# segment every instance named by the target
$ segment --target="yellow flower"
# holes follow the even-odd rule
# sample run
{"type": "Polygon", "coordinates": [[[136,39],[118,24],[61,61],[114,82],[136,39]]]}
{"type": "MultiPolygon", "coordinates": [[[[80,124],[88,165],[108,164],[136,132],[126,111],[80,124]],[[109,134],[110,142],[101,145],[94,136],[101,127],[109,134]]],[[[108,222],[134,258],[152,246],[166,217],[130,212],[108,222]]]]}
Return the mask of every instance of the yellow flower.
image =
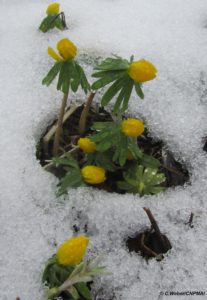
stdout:
{"type": "Polygon", "coordinates": [[[62,265],[75,265],[79,264],[82,260],[84,258],[88,243],[89,243],[89,238],[85,236],[80,236],[78,237],[74,237],[70,239],[65,241],[58,249],[57,252],[57,256],[58,262],[62,265]]]}
{"type": "Polygon", "coordinates": [[[79,138],[78,143],[78,144],[80,148],[81,149],[85,152],[88,153],[92,153],[96,151],[96,144],[93,142],[88,138],[79,138]]]}
{"type": "Polygon", "coordinates": [[[54,60],[59,61],[66,61],[72,59],[76,56],[77,52],[77,48],[69,39],[65,38],[63,39],[61,39],[57,44],[57,49],[59,53],[59,55],[50,47],[48,47],[48,55],[52,57],[54,60]]]}
{"type": "Polygon", "coordinates": [[[84,167],[81,170],[81,172],[83,179],[86,183],[93,184],[98,184],[103,183],[106,179],[105,173],[106,173],[104,169],[100,167],[89,165],[84,167]]]}
{"type": "Polygon", "coordinates": [[[59,12],[59,10],[60,4],[56,2],[57,3],[53,3],[49,5],[48,6],[46,13],[47,14],[58,14],[59,12]]]}
{"type": "Polygon", "coordinates": [[[128,71],[129,76],[135,81],[139,83],[141,83],[152,80],[156,77],[157,70],[155,66],[150,62],[146,60],[143,59],[132,63],[130,65],[128,71]]]}
{"type": "Polygon", "coordinates": [[[121,125],[121,129],[124,134],[125,135],[131,137],[136,137],[140,135],[144,132],[144,125],[143,121],[136,119],[126,119],[128,120],[124,120],[121,125]]]}

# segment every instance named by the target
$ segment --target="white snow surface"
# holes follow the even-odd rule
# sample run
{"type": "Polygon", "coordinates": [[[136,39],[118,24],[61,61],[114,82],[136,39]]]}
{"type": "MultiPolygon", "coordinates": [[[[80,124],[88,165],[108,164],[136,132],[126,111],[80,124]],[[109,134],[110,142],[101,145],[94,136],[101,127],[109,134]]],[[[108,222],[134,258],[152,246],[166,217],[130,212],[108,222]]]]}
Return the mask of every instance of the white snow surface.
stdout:
{"type": "MultiPolygon", "coordinates": [[[[71,0],[59,1],[68,21],[69,29],[63,32],[53,30],[45,34],[38,32],[37,28],[50,1],[42,0],[1,0],[0,35],[1,39],[0,50],[1,75],[0,80],[1,99],[0,134],[1,148],[0,167],[0,300],[15,300],[18,295],[23,300],[45,300],[41,279],[45,261],[56,251],[56,245],[73,235],[71,228],[76,224],[83,231],[86,223],[91,237],[88,257],[94,256],[101,252],[105,252],[105,264],[114,275],[96,281],[94,285],[95,292],[102,286],[105,300],[110,300],[113,294],[116,300],[161,299],[169,298],[160,294],[161,291],[206,291],[207,273],[206,249],[207,215],[207,155],[202,149],[202,138],[207,134],[207,0],[71,0]],[[113,53],[128,58],[134,53],[136,59],[145,58],[157,65],[158,73],[157,79],[144,85],[145,100],[141,101],[134,96],[130,103],[129,113],[143,117],[152,135],[165,141],[169,148],[179,160],[186,163],[191,173],[191,185],[169,189],[164,193],[156,196],[138,197],[140,196],[110,194],[90,188],[83,188],[69,191],[67,197],[55,198],[57,179],[51,174],[43,170],[35,156],[36,145],[43,131],[57,115],[61,94],[56,91],[55,84],[48,88],[41,85],[41,80],[53,63],[47,55],[47,45],[54,46],[61,37],[67,37],[76,43],[82,53],[94,53],[107,55],[113,53]],[[147,263],[140,255],[128,253],[125,244],[126,237],[150,225],[142,206],[149,207],[157,219],[161,229],[169,238],[173,247],[162,262],[151,260],[147,263]],[[195,213],[194,228],[185,225],[191,212],[195,213]]],[[[174,296],[174,299],[188,299],[187,296],[174,296]]],[[[206,299],[207,296],[195,296],[191,299],[206,299]]],[[[84,100],[83,94],[79,91],[78,98],[84,100]]],[[[87,68],[88,75],[91,70],[87,68]]]]}

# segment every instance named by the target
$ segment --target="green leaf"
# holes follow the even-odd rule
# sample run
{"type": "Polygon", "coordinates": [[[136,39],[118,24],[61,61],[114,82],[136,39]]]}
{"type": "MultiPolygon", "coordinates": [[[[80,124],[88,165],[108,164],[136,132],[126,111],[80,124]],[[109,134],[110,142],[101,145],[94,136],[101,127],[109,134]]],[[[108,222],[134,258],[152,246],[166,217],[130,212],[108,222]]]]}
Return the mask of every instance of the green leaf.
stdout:
{"type": "Polygon", "coordinates": [[[135,82],[134,81],[135,86],[135,90],[138,96],[142,99],[144,99],[144,94],[139,83],[135,82]]]}
{"type": "Polygon", "coordinates": [[[70,286],[67,290],[71,295],[74,300],[78,300],[79,299],[79,295],[75,287],[74,286],[70,286]]]}
{"type": "MultiPolygon", "coordinates": [[[[97,152],[96,151],[95,160],[95,164],[98,166],[102,167],[108,171],[111,171],[112,172],[116,170],[116,166],[113,164],[112,159],[112,153],[109,151],[106,152],[99,152],[101,153],[97,152]]],[[[88,164],[88,161],[87,162],[88,164]]]]}
{"type": "Polygon", "coordinates": [[[158,173],[157,175],[156,173],[156,177],[155,175],[151,180],[151,185],[158,185],[164,182],[165,182],[166,178],[164,174],[162,173],[158,173]]]}
{"type": "Polygon", "coordinates": [[[61,90],[63,93],[67,94],[70,86],[70,82],[72,70],[72,63],[70,61],[67,61],[63,62],[60,70],[58,82],[57,86],[57,90],[61,90]]]}
{"type": "Polygon", "coordinates": [[[119,158],[119,163],[122,168],[125,164],[127,159],[127,153],[128,155],[127,150],[128,149],[121,148],[119,158]]]}
{"type": "Polygon", "coordinates": [[[55,26],[53,21],[54,21],[57,15],[58,14],[49,14],[48,16],[44,18],[39,27],[39,30],[43,32],[44,33],[48,31],[50,29],[54,28],[54,26],[55,26]]]}
{"type": "Polygon", "coordinates": [[[59,165],[64,165],[69,166],[75,169],[79,170],[79,166],[77,162],[72,156],[71,154],[66,154],[68,155],[62,158],[58,157],[53,158],[53,160],[54,164],[59,165]]]}
{"type": "Polygon", "coordinates": [[[123,77],[115,81],[105,93],[102,98],[101,103],[102,106],[106,106],[117,93],[123,86],[124,80],[125,82],[125,77],[123,77]]]}
{"type": "Polygon", "coordinates": [[[77,91],[80,84],[80,76],[77,68],[76,65],[75,61],[73,61],[73,63],[71,65],[71,88],[73,92],[76,92],[77,91]]]}
{"type": "Polygon", "coordinates": [[[112,126],[112,122],[95,122],[91,127],[91,129],[96,130],[100,130],[109,128],[110,125],[110,127],[112,126]]]}
{"type": "Polygon", "coordinates": [[[62,194],[66,193],[68,188],[76,188],[81,186],[85,186],[84,181],[83,183],[82,177],[80,171],[81,170],[76,170],[74,169],[70,171],[66,173],[66,174],[61,180],[59,184],[58,196],[62,195],[62,194]]]}
{"type": "Polygon", "coordinates": [[[102,77],[96,81],[92,84],[92,89],[95,90],[99,89],[116,80],[120,78],[121,78],[126,75],[126,72],[120,71],[115,71],[109,72],[103,71],[105,72],[100,72],[92,74],[93,77],[102,77]]]}
{"type": "Polygon", "coordinates": [[[53,67],[52,67],[48,73],[44,78],[42,81],[42,84],[45,85],[49,86],[51,83],[55,78],[59,72],[62,66],[62,62],[56,62],[53,67]]]}
{"type": "Polygon", "coordinates": [[[120,92],[117,99],[113,109],[114,113],[118,113],[119,110],[121,105],[124,98],[125,92],[124,87],[123,87],[120,92]]]}
{"type": "Polygon", "coordinates": [[[100,144],[98,144],[97,149],[97,151],[104,152],[111,148],[112,144],[113,146],[113,141],[111,141],[107,139],[103,141],[102,140],[100,144]]]}
{"type": "Polygon", "coordinates": [[[137,172],[135,172],[137,180],[141,181],[143,177],[144,166],[143,165],[139,165],[134,168],[136,168],[135,171],[137,172]]]}
{"type": "Polygon", "coordinates": [[[127,70],[129,66],[129,62],[127,60],[120,58],[106,58],[102,63],[95,67],[95,70],[127,70]]]}
{"type": "Polygon", "coordinates": [[[61,16],[58,16],[55,20],[54,24],[56,28],[61,29],[59,30],[63,30],[65,27],[62,19],[61,16]]]}
{"type": "Polygon", "coordinates": [[[143,157],[143,153],[136,143],[132,140],[131,139],[128,143],[128,149],[131,153],[134,158],[138,159],[143,157]]]}
{"type": "Polygon", "coordinates": [[[143,172],[143,176],[142,177],[144,182],[148,183],[146,184],[151,184],[151,181],[153,177],[157,177],[155,175],[157,174],[158,170],[158,169],[145,168],[143,172]]]}
{"type": "Polygon", "coordinates": [[[86,76],[82,68],[78,63],[78,62],[73,60],[71,63],[71,76],[72,80],[71,83],[71,87],[74,93],[75,93],[80,85],[83,90],[84,90],[85,94],[90,90],[90,85],[87,80],[86,76]]]}
{"type": "Polygon", "coordinates": [[[80,77],[80,82],[81,86],[85,93],[86,95],[89,90],[90,92],[90,85],[87,80],[86,76],[81,66],[76,62],[75,61],[76,67],[76,68],[80,77]]]}
{"type": "Polygon", "coordinates": [[[45,283],[47,280],[49,270],[51,266],[57,262],[57,258],[56,255],[54,255],[50,258],[49,258],[45,267],[42,277],[42,283],[45,283]]]}
{"type": "Polygon", "coordinates": [[[96,143],[96,142],[100,142],[104,139],[109,138],[110,134],[110,132],[106,131],[107,132],[102,132],[98,133],[95,135],[90,137],[91,141],[92,141],[96,143]]]}
{"type": "Polygon", "coordinates": [[[69,266],[65,266],[59,265],[55,255],[53,255],[48,261],[48,262],[43,273],[42,281],[44,284],[45,282],[47,286],[51,288],[55,286],[60,286],[70,275],[74,268],[75,267],[69,266]]]}
{"type": "Polygon", "coordinates": [[[79,263],[81,264],[76,265],[73,271],[70,275],[69,279],[71,279],[79,274],[85,270],[86,266],[87,265],[83,262],[79,263]]]}
{"type": "Polygon", "coordinates": [[[132,186],[128,183],[124,181],[119,181],[118,180],[117,185],[120,190],[124,190],[130,192],[132,188],[132,186]]]}
{"type": "Polygon", "coordinates": [[[121,150],[120,147],[117,147],[115,150],[112,160],[114,161],[112,162],[116,162],[118,160],[120,153],[121,150]]]}
{"type": "Polygon", "coordinates": [[[160,167],[160,163],[159,160],[158,160],[153,157],[149,155],[143,154],[142,159],[141,157],[141,162],[143,166],[152,168],[156,168],[155,169],[160,167]]]}
{"type": "Polygon", "coordinates": [[[79,283],[75,284],[75,286],[78,291],[85,299],[90,300],[92,299],[92,297],[91,293],[86,284],[87,283],[80,282],[82,283],[79,283]]]}
{"type": "Polygon", "coordinates": [[[130,98],[132,91],[134,83],[133,80],[132,80],[128,77],[129,78],[125,85],[124,92],[124,98],[122,106],[122,112],[126,111],[126,110],[128,107],[129,98],[130,98]]]}
{"type": "Polygon", "coordinates": [[[149,192],[152,194],[157,194],[164,191],[165,189],[165,187],[163,187],[155,186],[157,187],[153,186],[151,188],[150,186],[149,192]]]}

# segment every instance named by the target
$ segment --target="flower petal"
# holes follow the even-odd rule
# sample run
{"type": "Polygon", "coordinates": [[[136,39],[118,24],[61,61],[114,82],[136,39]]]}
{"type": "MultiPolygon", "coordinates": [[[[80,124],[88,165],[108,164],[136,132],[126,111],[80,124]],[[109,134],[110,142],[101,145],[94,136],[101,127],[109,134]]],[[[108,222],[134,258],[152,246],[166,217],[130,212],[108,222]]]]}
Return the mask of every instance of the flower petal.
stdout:
{"type": "Polygon", "coordinates": [[[52,57],[54,60],[58,61],[62,61],[63,59],[50,47],[48,47],[48,55],[52,57]]]}

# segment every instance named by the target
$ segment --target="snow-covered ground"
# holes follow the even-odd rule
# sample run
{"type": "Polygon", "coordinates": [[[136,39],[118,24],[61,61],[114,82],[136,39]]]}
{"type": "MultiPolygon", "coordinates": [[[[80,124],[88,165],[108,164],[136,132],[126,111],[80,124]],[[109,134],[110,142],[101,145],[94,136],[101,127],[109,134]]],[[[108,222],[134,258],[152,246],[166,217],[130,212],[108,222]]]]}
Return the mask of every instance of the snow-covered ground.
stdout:
{"type": "MultiPolygon", "coordinates": [[[[69,30],[62,32],[54,30],[42,35],[37,29],[49,1],[45,0],[1,0],[0,35],[0,59],[1,71],[0,86],[1,94],[0,139],[1,143],[0,166],[0,300],[13,300],[18,296],[23,300],[41,300],[45,298],[41,284],[41,272],[48,257],[55,252],[57,245],[72,235],[71,226],[76,224],[82,228],[87,223],[91,239],[89,255],[102,251],[106,252],[106,265],[114,275],[95,283],[96,289],[101,285],[106,293],[104,300],[108,300],[113,293],[117,300],[168,299],[159,292],[172,291],[206,291],[206,296],[194,296],[193,299],[207,299],[207,263],[206,257],[207,207],[207,156],[202,150],[201,138],[207,135],[207,0],[65,0],[59,1],[68,21],[69,30]],[[48,88],[41,86],[41,80],[53,63],[47,55],[47,45],[54,46],[61,37],[67,37],[76,43],[81,52],[114,53],[128,58],[133,53],[136,59],[145,58],[153,62],[159,70],[157,79],[144,85],[145,100],[141,101],[135,97],[131,102],[130,110],[134,116],[143,115],[152,135],[164,140],[175,156],[186,163],[191,173],[191,185],[170,189],[162,194],[140,198],[139,196],[110,194],[89,188],[70,191],[65,198],[55,198],[57,180],[51,174],[44,171],[36,159],[35,152],[36,143],[46,127],[57,115],[61,94],[56,92],[55,85],[48,88]],[[149,207],[159,222],[161,230],[170,238],[173,248],[162,262],[151,260],[148,264],[138,255],[128,253],[125,244],[126,237],[149,225],[143,206],[149,207]],[[193,229],[183,224],[188,220],[191,211],[195,214],[193,229]],[[80,219],[75,218],[78,212],[80,219]]],[[[174,296],[174,299],[192,299],[189,296],[174,296]]]]}

